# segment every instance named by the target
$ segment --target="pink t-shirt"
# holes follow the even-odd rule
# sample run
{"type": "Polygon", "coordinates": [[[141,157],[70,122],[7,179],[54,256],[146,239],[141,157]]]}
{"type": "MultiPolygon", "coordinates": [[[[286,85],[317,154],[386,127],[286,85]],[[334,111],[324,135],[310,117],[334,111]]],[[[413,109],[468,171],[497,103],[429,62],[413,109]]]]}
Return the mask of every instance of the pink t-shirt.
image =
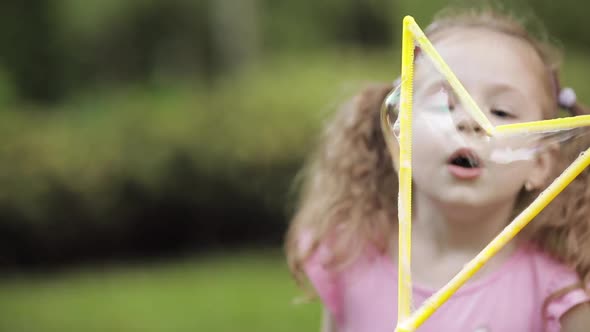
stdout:
{"type": "MultiPolygon", "coordinates": [[[[460,332],[503,332],[507,331],[532,332],[560,332],[560,317],[570,309],[577,305],[590,300],[588,294],[581,289],[572,291],[553,301],[547,307],[545,321],[542,312],[545,299],[554,292],[579,282],[575,273],[540,251],[529,247],[522,246],[496,271],[480,279],[470,281],[461,288],[416,331],[421,332],[447,331],[460,332]]],[[[305,270],[324,305],[331,313],[335,320],[339,332],[392,332],[396,326],[397,304],[397,268],[392,260],[388,257],[376,254],[366,254],[342,271],[334,272],[326,268],[324,263],[329,255],[329,248],[321,245],[305,264],[305,270]]],[[[413,299],[416,307],[433,294],[434,290],[415,284],[413,288],[413,299]]]]}

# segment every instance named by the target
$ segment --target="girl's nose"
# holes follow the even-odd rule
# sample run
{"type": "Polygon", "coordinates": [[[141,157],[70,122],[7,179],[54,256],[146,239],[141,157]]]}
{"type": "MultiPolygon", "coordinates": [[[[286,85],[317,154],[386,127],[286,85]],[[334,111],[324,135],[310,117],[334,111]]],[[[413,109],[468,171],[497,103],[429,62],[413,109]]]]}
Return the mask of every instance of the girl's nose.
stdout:
{"type": "Polygon", "coordinates": [[[458,113],[454,120],[456,124],[456,128],[460,133],[471,134],[475,134],[479,135],[484,133],[483,128],[468,114],[464,111],[460,110],[455,110],[456,113],[458,113]]]}

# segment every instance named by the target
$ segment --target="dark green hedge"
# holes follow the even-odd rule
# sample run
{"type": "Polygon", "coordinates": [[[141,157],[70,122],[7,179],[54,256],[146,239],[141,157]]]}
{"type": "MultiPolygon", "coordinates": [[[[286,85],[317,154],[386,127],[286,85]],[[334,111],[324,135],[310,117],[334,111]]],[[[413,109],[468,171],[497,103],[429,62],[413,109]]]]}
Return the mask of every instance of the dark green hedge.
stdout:
{"type": "Polygon", "coordinates": [[[117,257],[128,254],[231,245],[249,243],[279,244],[286,226],[292,181],[314,140],[323,119],[363,84],[360,80],[388,80],[396,70],[397,56],[386,54],[363,54],[350,50],[348,54],[336,53],[276,57],[248,71],[208,86],[196,82],[122,88],[107,89],[80,96],[40,113],[39,106],[17,105],[0,113],[0,214],[0,249],[3,253],[0,263],[52,263],[86,257],[117,257]]]}

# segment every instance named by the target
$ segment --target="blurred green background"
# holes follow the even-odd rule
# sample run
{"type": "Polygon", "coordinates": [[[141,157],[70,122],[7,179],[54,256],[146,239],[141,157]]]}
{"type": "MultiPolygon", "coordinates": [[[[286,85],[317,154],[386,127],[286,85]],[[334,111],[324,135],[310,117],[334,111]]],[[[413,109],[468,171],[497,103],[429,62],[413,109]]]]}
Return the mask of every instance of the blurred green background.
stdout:
{"type": "MultiPolygon", "coordinates": [[[[326,117],[367,82],[394,80],[398,72],[401,17],[411,13],[423,27],[449,2],[434,0],[137,0],[131,1],[5,0],[0,3],[0,269],[0,332],[91,331],[312,331],[319,330],[319,303],[295,304],[301,294],[292,281],[280,250],[294,196],[293,180],[326,117]]],[[[588,47],[590,22],[585,18],[588,6],[577,1],[529,0],[508,3],[527,13],[534,11],[552,35],[563,43],[566,54],[563,82],[576,87],[579,97],[590,100],[588,47]]]]}

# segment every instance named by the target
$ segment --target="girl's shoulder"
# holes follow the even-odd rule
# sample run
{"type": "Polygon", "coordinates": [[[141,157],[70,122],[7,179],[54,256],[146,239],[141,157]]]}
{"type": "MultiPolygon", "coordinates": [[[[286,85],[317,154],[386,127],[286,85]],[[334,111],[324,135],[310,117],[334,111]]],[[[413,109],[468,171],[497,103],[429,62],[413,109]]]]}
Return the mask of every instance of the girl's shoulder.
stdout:
{"type": "Polygon", "coordinates": [[[531,283],[535,284],[543,302],[542,308],[543,314],[547,321],[549,331],[560,331],[560,320],[564,315],[568,311],[580,304],[590,302],[590,294],[587,290],[590,286],[588,285],[584,288],[575,270],[544,252],[532,246],[525,246],[523,250],[525,254],[524,265],[525,269],[519,270],[530,278],[531,283]]]}
{"type": "MultiPolygon", "coordinates": [[[[314,245],[313,237],[311,233],[302,232],[298,242],[298,249],[302,252],[309,252],[309,254],[303,263],[303,269],[308,279],[322,303],[337,321],[343,313],[343,309],[347,288],[350,284],[351,280],[355,280],[359,277],[362,279],[367,273],[367,267],[383,256],[379,254],[378,250],[369,244],[363,246],[359,253],[345,257],[337,257],[334,253],[334,246],[337,245],[335,237],[336,233],[332,233],[314,245]]],[[[375,270],[372,271],[380,273],[379,269],[375,270]]]]}
{"type": "Polygon", "coordinates": [[[322,241],[312,250],[312,237],[311,233],[303,231],[298,239],[298,250],[301,252],[307,252],[311,250],[303,264],[303,269],[308,279],[312,285],[323,304],[334,316],[339,314],[341,306],[341,301],[340,280],[339,273],[330,267],[330,262],[334,259],[327,241],[322,241]]]}
{"type": "Polygon", "coordinates": [[[527,273],[530,277],[535,279],[537,285],[544,289],[548,295],[552,294],[557,290],[574,285],[579,285],[580,281],[575,270],[564,263],[535,247],[530,245],[523,245],[520,250],[524,261],[522,265],[521,273],[527,273]]]}

